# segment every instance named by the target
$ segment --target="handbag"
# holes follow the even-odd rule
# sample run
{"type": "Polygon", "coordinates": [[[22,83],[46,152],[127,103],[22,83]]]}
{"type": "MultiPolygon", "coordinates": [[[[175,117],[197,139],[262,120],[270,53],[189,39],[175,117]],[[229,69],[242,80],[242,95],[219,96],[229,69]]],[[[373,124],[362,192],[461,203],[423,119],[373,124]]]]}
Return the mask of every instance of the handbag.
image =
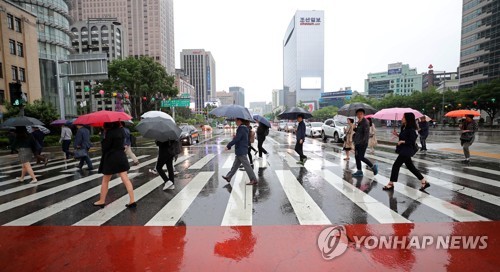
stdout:
{"type": "Polygon", "coordinates": [[[74,158],[76,159],[80,159],[88,156],[88,153],[86,149],[76,149],[74,153],[74,158]]]}

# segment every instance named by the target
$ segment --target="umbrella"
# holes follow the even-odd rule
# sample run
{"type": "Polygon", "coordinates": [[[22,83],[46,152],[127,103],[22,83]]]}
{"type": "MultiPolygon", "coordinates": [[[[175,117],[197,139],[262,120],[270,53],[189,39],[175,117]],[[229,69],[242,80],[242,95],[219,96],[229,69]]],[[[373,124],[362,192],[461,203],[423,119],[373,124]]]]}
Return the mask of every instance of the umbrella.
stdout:
{"type": "Polygon", "coordinates": [[[225,105],[214,109],[208,113],[219,117],[225,117],[229,119],[237,119],[235,118],[251,121],[253,121],[253,118],[248,109],[242,106],[232,104],[234,105],[225,105]]]}
{"type": "Polygon", "coordinates": [[[175,122],[175,119],[174,121],[173,117],[166,113],[161,111],[149,111],[145,113],[140,117],[145,119],[148,118],[160,117],[166,119],[170,119],[175,122]]]}
{"type": "Polygon", "coordinates": [[[416,110],[409,108],[386,108],[388,109],[383,109],[374,114],[372,118],[376,119],[385,120],[401,120],[404,114],[405,113],[410,112],[414,114],[415,118],[419,118],[423,116],[423,114],[416,110]]]}
{"type": "Polygon", "coordinates": [[[300,115],[302,115],[304,119],[311,118],[312,116],[312,114],[308,111],[302,108],[297,107],[293,107],[290,109],[285,111],[278,115],[279,118],[284,119],[298,119],[296,118],[300,115]]]}
{"type": "Polygon", "coordinates": [[[374,114],[367,114],[369,115],[365,115],[365,118],[373,118],[374,114]]]}
{"type": "Polygon", "coordinates": [[[68,121],[67,120],[59,119],[60,120],[56,120],[50,123],[50,125],[57,126],[65,125],[68,121]]]}
{"type": "Polygon", "coordinates": [[[102,110],[95,112],[89,114],[83,115],[77,118],[73,123],[73,125],[83,125],[102,126],[104,123],[115,122],[131,120],[132,118],[131,116],[123,112],[109,111],[102,110]]]}
{"type": "Polygon", "coordinates": [[[172,120],[159,117],[152,118],[147,118],[142,120],[136,127],[137,131],[139,131],[143,137],[148,138],[154,139],[158,141],[163,142],[170,140],[179,140],[182,131],[172,120]]]}
{"type": "Polygon", "coordinates": [[[50,130],[43,126],[39,125],[35,125],[33,126],[26,126],[27,131],[28,133],[32,133],[33,130],[32,129],[33,127],[37,127],[39,130],[45,134],[50,134],[50,130]]]}
{"type": "Polygon", "coordinates": [[[338,114],[346,116],[355,116],[358,109],[363,109],[365,110],[365,114],[373,114],[377,112],[378,111],[371,106],[365,103],[350,103],[352,104],[347,104],[343,106],[338,110],[338,114]]]}
{"type": "Polygon", "coordinates": [[[453,110],[455,111],[451,111],[447,113],[446,113],[445,117],[457,118],[461,118],[467,116],[467,115],[480,116],[480,114],[478,111],[468,110],[453,110]]]}
{"type": "Polygon", "coordinates": [[[253,115],[254,120],[255,120],[270,128],[271,128],[271,125],[269,121],[265,118],[257,114],[253,115]]]}
{"type": "MultiPolygon", "coordinates": [[[[429,122],[430,121],[433,119],[429,117],[430,116],[424,115],[425,117],[425,121],[429,122]]],[[[417,116],[416,118],[418,119],[417,116]]]]}
{"type": "Polygon", "coordinates": [[[44,125],[41,121],[35,118],[23,116],[18,116],[20,117],[14,117],[10,118],[4,122],[1,126],[11,127],[24,126],[43,125],[44,125]]]}

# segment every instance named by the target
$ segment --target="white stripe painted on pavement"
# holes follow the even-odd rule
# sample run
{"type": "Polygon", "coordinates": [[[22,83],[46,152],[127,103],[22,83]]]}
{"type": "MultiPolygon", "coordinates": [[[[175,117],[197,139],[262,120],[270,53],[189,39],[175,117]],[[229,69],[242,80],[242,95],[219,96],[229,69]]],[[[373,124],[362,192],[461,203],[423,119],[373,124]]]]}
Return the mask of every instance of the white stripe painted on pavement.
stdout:
{"type": "Polygon", "coordinates": [[[500,183],[498,180],[494,180],[474,175],[467,174],[462,172],[456,173],[448,169],[440,168],[436,167],[432,167],[427,169],[441,173],[444,173],[448,175],[454,176],[459,178],[468,179],[472,181],[473,181],[496,187],[500,187],[500,183]]]}
{"type": "Polygon", "coordinates": [[[199,160],[194,164],[189,167],[189,169],[193,170],[197,170],[201,169],[210,161],[215,157],[215,154],[207,154],[206,156],[199,160]]]}
{"type": "Polygon", "coordinates": [[[281,145],[281,144],[271,137],[266,137],[266,140],[270,140],[268,141],[273,142],[274,145],[281,145]]]}
{"type": "MultiPolygon", "coordinates": [[[[74,172],[80,170],[76,167],[74,168],[73,168],[61,171],[61,173],[69,173],[74,172]]],[[[138,157],[136,158],[138,159],[140,159],[151,156],[149,155],[142,155],[138,157]]],[[[94,165],[92,165],[95,170],[96,166],[100,165],[100,161],[98,162],[92,164],[94,165]]],[[[128,159],[129,164],[130,163],[134,161],[132,159],[128,159]]]]}
{"type": "Polygon", "coordinates": [[[465,169],[469,169],[471,170],[483,172],[496,175],[500,175],[500,171],[493,170],[484,168],[476,167],[465,167],[465,169]]]}
{"type": "MultiPolygon", "coordinates": [[[[40,169],[34,172],[45,172],[57,169],[74,166],[78,164],[76,163],[79,163],[79,161],[76,161],[68,163],[64,162],[63,164],[56,166],[45,168],[40,169]]],[[[21,170],[10,170],[12,171],[7,171],[3,173],[12,173],[21,170]]],[[[92,159],[90,160],[95,161],[101,158],[99,157],[90,158],[92,159]]]]}
{"type": "MultiPolygon", "coordinates": [[[[41,210],[34,212],[16,220],[9,222],[3,226],[28,226],[69,208],[99,194],[101,186],[97,186],[93,188],[79,194],[73,196],[60,202],[53,204],[41,210]]],[[[109,182],[109,189],[113,188],[121,183],[121,179],[119,177],[109,182]]],[[[137,173],[132,173],[134,174],[129,174],[129,178],[133,178],[141,174],[137,173]]]]}
{"type": "MultiPolygon", "coordinates": [[[[100,174],[96,174],[83,178],[54,187],[47,190],[42,191],[28,195],[6,203],[0,205],[0,212],[2,212],[22,205],[42,198],[62,191],[82,184],[93,180],[103,176],[100,174]]],[[[70,176],[69,174],[65,176],[70,176]]]]}
{"type": "Polygon", "coordinates": [[[320,171],[313,171],[313,172],[327,181],[331,185],[354,203],[373,217],[380,223],[410,223],[410,221],[392,210],[369,195],[365,193],[347,181],[328,170],[322,170],[320,171]]]}
{"type": "Polygon", "coordinates": [[[278,152],[278,155],[284,159],[287,162],[288,166],[293,168],[304,167],[303,165],[297,163],[298,161],[293,158],[288,152],[278,152]]]}
{"type": "Polygon", "coordinates": [[[224,169],[229,169],[231,168],[233,164],[235,159],[233,155],[230,155],[225,162],[222,167],[224,169]]]}
{"type": "MultiPolygon", "coordinates": [[[[25,184],[24,183],[31,180],[31,176],[27,175],[26,175],[23,182],[17,181],[19,180],[15,179],[17,178],[4,181],[0,181],[0,186],[2,186],[15,183],[21,184],[25,184]]],[[[40,175],[35,175],[36,178],[40,177],[40,175]]]]}
{"type": "Polygon", "coordinates": [[[252,197],[253,193],[252,186],[247,186],[246,184],[249,180],[248,176],[241,171],[238,171],[235,176],[234,184],[233,184],[230,197],[227,204],[224,216],[222,220],[221,226],[252,226],[252,213],[253,199],[252,197]]]}
{"type": "Polygon", "coordinates": [[[150,221],[146,223],[146,226],[175,226],[176,224],[192,203],[210,179],[213,176],[214,172],[199,172],[183,189],[160,210],[150,221]]]}
{"type": "Polygon", "coordinates": [[[301,225],[328,225],[332,223],[330,221],[321,209],[298,181],[293,173],[289,170],[275,170],[276,173],[284,191],[293,208],[298,220],[301,225]]]}
{"type": "Polygon", "coordinates": [[[49,183],[54,181],[72,176],[73,175],[67,174],[62,174],[64,175],[60,175],[52,177],[47,179],[41,180],[34,184],[30,184],[30,183],[8,189],[6,190],[0,191],[0,196],[7,195],[16,192],[31,188],[36,187],[40,185],[49,183]]]}
{"type": "MultiPolygon", "coordinates": [[[[85,218],[74,224],[76,226],[99,226],[103,224],[111,219],[126,209],[125,205],[129,203],[129,198],[127,193],[125,195],[108,205],[103,209],[101,209],[85,218]]],[[[161,177],[157,177],[138,188],[134,188],[134,197],[136,202],[137,202],[144,197],[164,183],[163,179],[161,177]]]]}
{"type": "Polygon", "coordinates": [[[316,154],[311,152],[306,153],[305,155],[311,158],[306,162],[306,168],[312,170],[317,170],[321,169],[325,167],[332,167],[339,166],[338,164],[331,162],[316,154]]]}

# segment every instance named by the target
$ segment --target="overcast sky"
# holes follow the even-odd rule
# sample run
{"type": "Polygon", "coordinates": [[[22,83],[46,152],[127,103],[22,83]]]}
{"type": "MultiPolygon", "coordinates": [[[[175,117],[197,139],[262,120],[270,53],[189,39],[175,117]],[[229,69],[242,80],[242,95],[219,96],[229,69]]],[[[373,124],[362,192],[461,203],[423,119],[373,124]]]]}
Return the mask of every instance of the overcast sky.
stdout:
{"type": "Polygon", "coordinates": [[[212,52],[216,62],[216,82],[218,91],[227,90],[231,86],[240,86],[245,88],[246,103],[256,101],[271,101],[271,90],[282,88],[282,41],[287,27],[296,10],[325,10],[325,92],[338,90],[342,87],[351,86],[353,90],[364,91],[364,83],[367,73],[385,71],[389,63],[402,62],[416,68],[419,73],[426,71],[429,64],[433,64],[435,70],[444,71],[456,71],[459,61],[462,0],[267,0],[176,0],[174,3],[176,66],[180,67],[179,54],[182,49],[196,49],[201,48],[212,52]]]}

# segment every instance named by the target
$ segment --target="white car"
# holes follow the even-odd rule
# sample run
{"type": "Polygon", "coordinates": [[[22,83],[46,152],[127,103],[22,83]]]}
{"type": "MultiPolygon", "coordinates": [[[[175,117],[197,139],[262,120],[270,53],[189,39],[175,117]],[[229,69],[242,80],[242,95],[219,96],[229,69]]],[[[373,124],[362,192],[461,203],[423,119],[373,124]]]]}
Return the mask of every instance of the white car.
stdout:
{"type": "Polygon", "coordinates": [[[322,131],[322,127],[323,123],[319,122],[311,122],[306,124],[306,136],[312,137],[312,138],[321,136],[322,131]]]}
{"type": "Polygon", "coordinates": [[[322,126],[322,130],[321,135],[322,138],[325,143],[328,138],[333,138],[335,142],[339,143],[344,137],[345,136],[345,132],[344,128],[348,125],[344,123],[337,120],[331,119],[327,119],[322,126]]]}
{"type": "Polygon", "coordinates": [[[287,124],[286,122],[282,121],[281,121],[278,126],[278,131],[284,131],[287,124]]]}
{"type": "Polygon", "coordinates": [[[223,129],[224,127],[224,125],[222,124],[218,124],[217,127],[219,129],[223,129]]]}

